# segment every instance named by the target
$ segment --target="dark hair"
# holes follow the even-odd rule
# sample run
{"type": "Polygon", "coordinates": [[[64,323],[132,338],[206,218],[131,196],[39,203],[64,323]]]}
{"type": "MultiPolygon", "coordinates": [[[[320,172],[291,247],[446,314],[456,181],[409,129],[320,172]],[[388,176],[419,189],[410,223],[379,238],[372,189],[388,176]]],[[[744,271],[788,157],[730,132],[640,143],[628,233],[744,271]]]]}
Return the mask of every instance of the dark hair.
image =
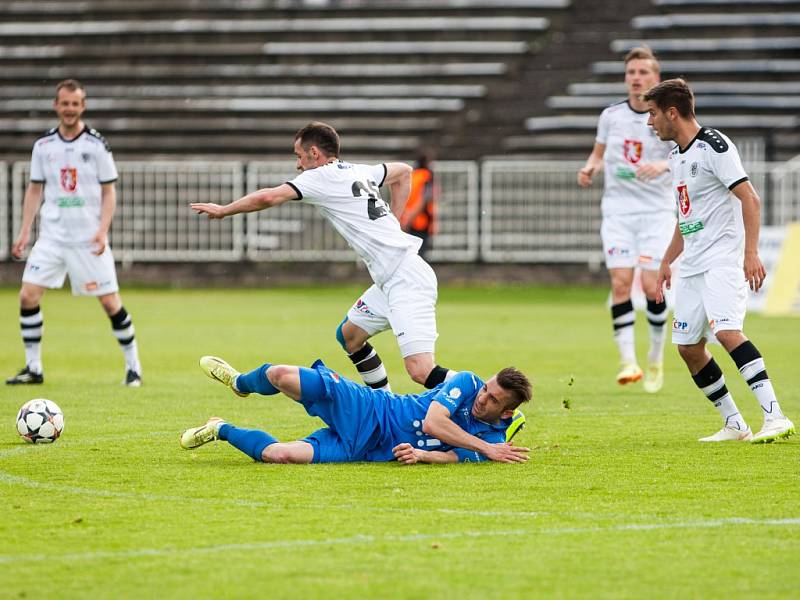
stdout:
{"type": "Polygon", "coordinates": [[[302,147],[307,150],[311,146],[316,146],[328,156],[338,157],[340,150],[340,141],[339,136],[335,129],[329,125],[321,122],[312,122],[299,130],[295,135],[295,140],[299,140],[302,147]]]}
{"type": "Polygon", "coordinates": [[[682,79],[669,79],[658,84],[645,93],[643,97],[645,101],[653,102],[662,112],[674,107],[683,118],[690,118],[694,117],[694,96],[688,84],[682,79]]]}
{"type": "Polygon", "coordinates": [[[660,65],[654,54],[650,48],[646,46],[638,46],[633,48],[625,55],[624,60],[626,66],[630,61],[639,59],[650,60],[656,72],[660,74],[660,65]]]}
{"type": "Polygon", "coordinates": [[[85,92],[84,87],[82,83],[76,79],[66,79],[59,82],[56,86],[56,100],[58,96],[61,89],[66,89],[72,92],[80,90],[85,92]]]}
{"type": "Polygon", "coordinates": [[[496,376],[497,384],[504,389],[511,392],[514,398],[505,409],[515,409],[524,402],[528,402],[532,397],[532,385],[528,378],[520,371],[514,367],[507,367],[498,372],[496,376]]]}

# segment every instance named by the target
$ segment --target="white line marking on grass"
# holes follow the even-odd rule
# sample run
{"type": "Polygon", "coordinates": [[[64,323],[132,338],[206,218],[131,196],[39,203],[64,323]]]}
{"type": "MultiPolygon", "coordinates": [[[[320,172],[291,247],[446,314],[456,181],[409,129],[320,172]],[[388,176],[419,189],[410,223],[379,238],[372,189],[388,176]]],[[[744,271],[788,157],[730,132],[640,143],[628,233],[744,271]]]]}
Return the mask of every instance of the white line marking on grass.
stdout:
{"type": "Polygon", "coordinates": [[[53,554],[0,555],[0,564],[49,561],[74,562],[113,559],[128,559],[141,557],[184,556],[225,552],[300,548],[335,545],[369,545],[377,543],[403,543],[434,540],[542,535],[565,535],[601,532],[648,531],[670,529],[716,528],[734,525],[742,525],[791,527],[800,526],[800,518],[764,519],[735,517],[731,518],[675,522],[631,523],[603,526],[527,529],[425,533],[400,535],[357,535],[349,537],[297,540],[280,540],[183,548],[144,548],[116,551],[101,551],[77,553],[53,554]]]}

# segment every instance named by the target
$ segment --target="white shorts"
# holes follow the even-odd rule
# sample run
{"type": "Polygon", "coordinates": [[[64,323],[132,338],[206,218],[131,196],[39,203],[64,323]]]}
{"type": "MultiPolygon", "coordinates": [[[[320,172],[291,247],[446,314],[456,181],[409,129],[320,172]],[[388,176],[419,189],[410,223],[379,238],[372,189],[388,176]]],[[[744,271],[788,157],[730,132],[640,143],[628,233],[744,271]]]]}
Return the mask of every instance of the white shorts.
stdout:
{"type": "Polygon", "coordinates": [[[673,278],[673,287],[675,291],[675,303],[673,319],[672,340],[674,344],[687,345],[695,344],[710,333],[726,330],[742,330],[746,313],[748,288],[742,268],[738,266],[725,266],[712,268],[703,273],[686,277],[673,278]]]}
{"type": "Polygon", "coordinates": [[[433,353],[438,335],[436,328],[435,307],[437,299],[437,280],[434,271],[422,258],[412,253],[405,258],[390,279],[381,286],[373,285],[358,299],[348,312],[347,317],[351,322],[367,332],[371,336],[391,328],[395,335],[403,358],[420,353],[433,353]]]}
{"type": "Polygon", "coordinates": [[[607,268],[630,268],[639,267],[646,270],[658,270],[661,260],[674,232],[677,217],[670,211],[655,211],[651,213],[640,213],[628,215],[613,215],[604,217],[601,226],[601,233],[604,255],[607,268]]]}
{"type": "Polygon", "coordinates": [[[119,291],[113,256],[109,245],[100,256],[94,255],[91,246],[68,246],[41,239],[35,243],[27,260],[22,279],[23,282],[49,288],[61,288],[68,273],[73,295],[101,296],[119,291]]]}

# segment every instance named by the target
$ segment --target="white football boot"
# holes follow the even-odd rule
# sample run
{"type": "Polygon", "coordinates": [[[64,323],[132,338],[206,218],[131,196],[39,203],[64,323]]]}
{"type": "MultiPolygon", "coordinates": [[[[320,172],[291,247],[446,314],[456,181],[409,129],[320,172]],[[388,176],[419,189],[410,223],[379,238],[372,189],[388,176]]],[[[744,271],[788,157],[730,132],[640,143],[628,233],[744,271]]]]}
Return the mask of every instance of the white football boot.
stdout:
{"type": "Polygon", "coordinates": [[[644,391],[651,393],[657,393],[662,388],[664,379],[663,363],[650,363],[644,376],[643,387],[644,391]]]}
{"type": "Polygon", "coordinates": [[[737,441],[750,441],[753,437],[752,432],[749,426],[744,430],[734,428],[725,426],[713,435],[697,439],[700,442],[714,442],[737,441]]]}
{"type": "Polygon", "coordinates": [[[780,419],[773,419],[765,420],[761,430],[752,437],[751,443],[768,443],[783,438],[787,438],[795,433],[794,423],[785,417],[780,419]]]}
{"type": "Polygon", "coordinates": [[[629,363],[627,364],[623,364],[619,372],[616,377],[616,381],[621,385],[637,382],[643,378],[643,370],[635,363],[629,363]]]}

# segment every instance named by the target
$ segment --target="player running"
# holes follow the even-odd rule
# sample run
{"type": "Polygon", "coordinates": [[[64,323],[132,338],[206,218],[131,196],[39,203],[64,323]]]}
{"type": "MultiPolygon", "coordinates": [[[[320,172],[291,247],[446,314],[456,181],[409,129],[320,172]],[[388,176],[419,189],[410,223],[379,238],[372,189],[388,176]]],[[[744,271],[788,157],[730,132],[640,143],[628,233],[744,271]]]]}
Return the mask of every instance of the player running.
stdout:
{"type": "Polygon", "coordinates": [[[526,376],[512,367],[504,369],[484,382],[474,373],[461,371],[447,381],[421,394],[399,395],[357,384],[330,370],[319,359],[309,368],[266,363],[242,375],[223,360],[205,355],[199,365],[209,377],[224,384],[240,397],[250,394],[273,395],[281,392],[303,405],[309,416],[321,418],[327,426],[297,441],[282,443],[265,431],[240,429],[214,416],[203,425],[186,430],[179,441],[183,448],[192,449],[216,439],[224,440],[257,461],[272,463],[320,463],[366,461],[379,462],[397,460],[403,464],[471,462],[491,460],[499,462],[525,462],[528,448],[514,446],[506,441],[507,431],[515,426],[513,416],[515,409],[532,398],[532,387],[526,376]]]}
{"type": "Polygon", "coordinates": [[[757,292],[767,274],[758,254],[760,219],[760,200],[743,168],[736,146],[722,132],[697,124],[692,91],[683,79],[672,79],[655,86],[645,96],[649,111],[649,123],[662,140],[672,140],[678,145],[669,154],[673,188],[679,215],[672,239],[661,262],[657,284],[659,298],[663,297],[662,286],[672,284],[671,263],[682,255],[681,269],[675,284],[675,305],[672,337],[696,384],[716,407],[723,420],[723,428],[711,436],[700,438],[701,442],[741,441],[766,442],[790,436],[795,426],[782,412],[760,352],[742,332],[746,311],[748,285],[757,292]],[[762,408],[764,420],[761,430],[753,435],[726,386],[722,371],[706,348],[706,335],[710,331],[728,352],[762,408]]]}
{"type": "Polygon", "coordinates": [[[667,307],[665,302],[656,300],[656,277],[660,259],[668,243],[675,224],[675,208],[670,194],[666,157],[672,145],[659,140],[647,125],[647,106],[640,96],[659,81],[660,65],[648,48],[634,48],[625,56],[625,81],[628,91],[628,99],[605,109],[600,116],[595,146],[585,165],[578,173],[578,184],[584,188],[591,184],[593,175],[605,166],[604,190],[601,207],[603,217],[601,231],[605,261],[610,275],[612,300],[611,313],[615,340],[620,354],[621,368],[616,378],[619,385],[640,381],[643,373],[636,359],[634,333],[635,313],[631,297],[635,268],[640,267],[642,285],[647,301],[646,315],[650,326],[650,345],[644,377],[644,390],[651,393],[659,391],[663,384],[663,352],[667,307]]]}

